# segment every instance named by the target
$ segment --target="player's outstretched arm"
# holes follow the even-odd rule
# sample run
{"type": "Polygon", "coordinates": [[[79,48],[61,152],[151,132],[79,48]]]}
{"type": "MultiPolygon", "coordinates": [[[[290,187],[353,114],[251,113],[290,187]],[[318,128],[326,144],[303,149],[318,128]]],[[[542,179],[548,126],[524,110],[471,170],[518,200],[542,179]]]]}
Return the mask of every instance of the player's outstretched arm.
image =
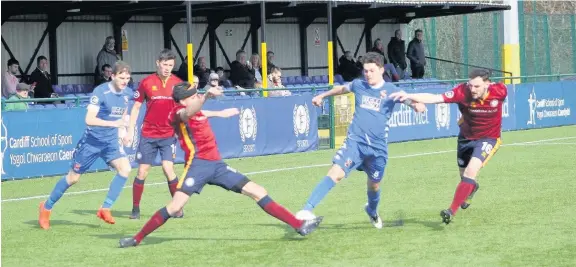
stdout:
{"type": "Polygon", "coordinates": [[[403,91],[399,91],[401,92],[397,92],[390,94],[390,97],[394,99],[396,101],[401,101],[403,102],[407,100],[414,102],[426,104],[430,104],[445,103],[444,99],[442,95],[438,95],[427,93],[421,93],[409,94],[403,91]]]}
{"type": "Polygon", "coordinates": [[[330,90],[322,93],[316,96],[312,99],[312,103],[317,106],[321,106],[322,104],[323,99],[326,97],[344,94],[350,92],[350,83],[340,86],[335,86],[330,90]]]}
{"type": "Polygon", "coordinates": [[[228,118],[239,114],[239,110],[236,108],[228,108],[230,109],[226,109],[218,111],[202,110],[202,113],[207,117],[215,117],[228,118]]]}
{"type": "Polygon", "coordinates": [[[94,105],[90,105],[89,104],[87,113],[85,119],[85,123],[89,126],[113,127],[117,128],[124,127],[125,127],[126,123],[123,118],[113,121],[108,121],[97,118],[98,110],[99,112],[99,107],[94,105]]]}
{"type": "Polygon", "coordinates": [[[412,101],[412,102],[409,106],[414,110],[417,112],[421,113],[427,110],[425,104],[412,101]]]}

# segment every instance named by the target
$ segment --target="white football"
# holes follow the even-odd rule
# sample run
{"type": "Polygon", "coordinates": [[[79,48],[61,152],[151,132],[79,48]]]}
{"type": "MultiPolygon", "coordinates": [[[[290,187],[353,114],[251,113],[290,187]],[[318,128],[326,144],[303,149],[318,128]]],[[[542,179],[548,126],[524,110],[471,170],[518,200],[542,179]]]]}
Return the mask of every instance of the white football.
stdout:
{"type": "Polygon", "coordinates": [[[307,210],[302,210],[297,213],[296,213],[295,217],[300,220],[311,220],[316,218],[316,217],[311,211],[307,210]]]}

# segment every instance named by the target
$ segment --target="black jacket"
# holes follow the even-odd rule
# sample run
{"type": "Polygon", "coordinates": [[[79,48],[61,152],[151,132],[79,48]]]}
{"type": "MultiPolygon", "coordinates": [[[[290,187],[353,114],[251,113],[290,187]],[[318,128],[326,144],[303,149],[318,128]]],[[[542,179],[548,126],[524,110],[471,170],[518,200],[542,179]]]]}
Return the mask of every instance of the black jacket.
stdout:
{"type": "Polygon", "coordinates": [[[51,82],[51,76],[48,72],[42,73],[37,67],[31,74],[29,80],[30,84],[36,83],[36,86],[34,90],[34,98],[50,98],[52,93],[54,93],[51,82]]]}
{"type": "Polygon", "coordinates": [[[249,68],[238,61],[235,61],[230,64],[230,76],[229,78],[233,84],[247,89],[251,89],[254,88],[255,80],[255,74],[254,70],[249,68]]]}
{"type": "Polygon", "coordinates": [[[356,78],[358,78],[361,74],[361,70],[355,62],[347,59],[346,58],[345,56],[341,56],[339,60],[338,73],[342,75],[344,81],[351,81],[356,78]]]}
{"type": "Polygon", "coordinates": [[[424,47],[423,43],[416,38],[414,38],[409,44],[408,46],[407,53],[406,53],[409,60],[410,60],[411,66],[424,66],[426,65],[426,61],[425,56],[424,47]]]}
{"type": "Polygon", "coordinates": [[[390,63],[397,67],[399,66],[402,69],[406,69],[407,65],[405,53],[405,41],[397,38],[396,37],[392,37],[387,47],[390,63]]]}

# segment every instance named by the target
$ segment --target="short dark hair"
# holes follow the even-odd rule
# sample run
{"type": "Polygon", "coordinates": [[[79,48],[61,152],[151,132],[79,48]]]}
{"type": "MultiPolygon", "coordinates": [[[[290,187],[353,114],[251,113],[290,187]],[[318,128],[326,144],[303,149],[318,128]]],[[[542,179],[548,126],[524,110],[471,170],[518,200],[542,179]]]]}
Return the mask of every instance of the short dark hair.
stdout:
{"type": "Polygon", "coordinates": [[[377,65],[379,67],[383,67],[383,59],[381,55],[375,52],[368,52],[362,59],[362,64],[366,64],[373,63],[377,65]]]}
{"type": "Polygon", "coordinates": [[[161,61],[176,60],[176,54],[172,51],[169,49],[163,49],[159,54],[157,60],[163,62],[161,61]]]}
{"type": "Polygon", "coordinates": [[[268,73],[273,73],[277,71],[281,71],[281,69],[279,67],[275,66],[274,66],[270,68],[270,72],[268,73]]]}
{"type": "Polygon", "coordinates": [[[38,56],[37,59],[37,64],[39,64],[41,60],[47,60],[47,58],[45,56],[41,55],[42,56],[38,56]]]}
{"type": "Polygon", "coordinates": [[[268,51],[267,54],[267,56],[272,55],[274,55],[274,52],[272,51],[268,51]]]}
{"type": "Polygon", "coordinates": [[[222,67],[217,67],[216,70],[216,72],[220,71],[224,71],[224,68],[222,67]]]}
{"type": "Polygon", "coordinates": [[[19,63],[16,59],[12,58],[11,58],[7,61],[7,65],[8,67],[17,64],[15,65],[19,65],[19,63]]]}
{"type": "Polygon", "coordinates": [[[420,29],[416,29],[414,33],[416,36],[418,33],[422,33],[424,32],[420,29]]]}
{"type": "Polygon", "coordinates": [[[126,73],[131,74],[131,67],[125,62],[121,61],[117,61],[114,65],[113,70],[113,74],[117,74],[126,73]]]}
{"type": "Polygon", "coordinates": [[[107,68],[113,68],[108,64],[104,64],[101,68],[102,72],[103,71],[107,68]]]}
{"type": "Polygon", "coordinates": [[[244,53],[245,54],[247,53],[243,50],[241,49],[236,52],[236,56],[237,58],[240,54],[244,53]]]}
{"type": "Polygon", "coordinates": [[[469,74],[469,79],[473,79],[478,77],[482,78],[483,81],[488,81],[490,78],[490,71],[485,69],[473,69],[469,74]]]}

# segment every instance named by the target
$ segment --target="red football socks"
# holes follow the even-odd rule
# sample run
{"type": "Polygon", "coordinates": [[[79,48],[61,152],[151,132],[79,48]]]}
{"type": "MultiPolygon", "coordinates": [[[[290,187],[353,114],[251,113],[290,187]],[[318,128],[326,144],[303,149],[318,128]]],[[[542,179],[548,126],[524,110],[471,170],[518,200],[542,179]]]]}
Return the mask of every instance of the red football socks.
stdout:
{"type": "Polygon", "coordinates": [[[145,180],[141,180],[137,178],[134,179],[132,190],[133,192],[133,207],[138,208],[140,203],[144,188],[144,184],[145,180]]]}
{"type": "Polygon", "coordinates": [[[157,229],[165,223],[170,217],[165,206],[163,208],[157,211],[134,237],[134,238],[138,244],[148,235],[157,229]]]}
{"type": "Polygon", "coordinates": [[[453,201],[450,208],[452,215],[455,215],[457,211],[460,206],[473,191],[476,186],[476,181],[472,179],[464,177],[463,176],[461,181],[458,185],[455,193],[453,201]]]}
{"type": "Polygon", "coordinates": [[[286,209],[281,205],[272,200],[269,196],[266,196],[259,201],[258,200],[258,205],[265,211],[270,215],[280,220],[294,228],[297,229],[301,227],[303,223],[303,221],[297,219],[291,212],[286,209]]]}

